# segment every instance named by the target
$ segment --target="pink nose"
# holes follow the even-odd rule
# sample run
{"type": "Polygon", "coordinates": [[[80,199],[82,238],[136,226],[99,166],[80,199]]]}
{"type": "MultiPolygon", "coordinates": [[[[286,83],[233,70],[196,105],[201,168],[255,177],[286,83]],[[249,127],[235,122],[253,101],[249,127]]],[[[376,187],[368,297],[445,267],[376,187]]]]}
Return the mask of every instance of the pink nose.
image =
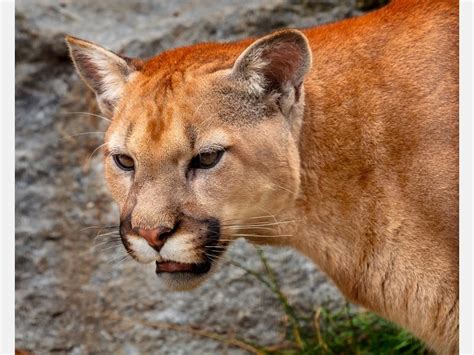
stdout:
{"type": "Polygon", "coordinates": [[[158,250],[160,250],[163,245],[168,237],[172,229],[164,226],[159,227],[154,229],[148,229],[138,228],[137,233],[142,237],[148,242],[148,244],[158,250]]]}

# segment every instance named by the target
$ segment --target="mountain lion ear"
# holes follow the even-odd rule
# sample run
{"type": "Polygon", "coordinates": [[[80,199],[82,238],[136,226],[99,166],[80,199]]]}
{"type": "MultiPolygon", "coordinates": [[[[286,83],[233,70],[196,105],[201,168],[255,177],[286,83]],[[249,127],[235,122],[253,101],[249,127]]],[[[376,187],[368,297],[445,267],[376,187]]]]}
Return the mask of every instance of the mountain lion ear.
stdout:
{"type": "Polygon", "coordinates": [[[95,94],[100,108],[103,113],[111,116],[122,94],[124,85],[129,81],[133,73],[138,70],[141,64],[140,60],[122,57],[106,49],[87,41],[67,35],[65,39],[69,48],[70,54],[78,73],[84,82],[92,89],[95,94]]]}
{"type": "Polygon", "coordinates": [[[237,78],[246,82],[246,85],[252,94],[257,95],[262,95],[276,93],[286,96],[293,96],[293,101],[298,101],[300,92],[301,85],[305,76],[311,67],[311,50],[307,39],[303,33],[297,30],[284,30],[264,37],[256,41],[247,48],[237,59],[232,70],[232,74],[237,78]]]}

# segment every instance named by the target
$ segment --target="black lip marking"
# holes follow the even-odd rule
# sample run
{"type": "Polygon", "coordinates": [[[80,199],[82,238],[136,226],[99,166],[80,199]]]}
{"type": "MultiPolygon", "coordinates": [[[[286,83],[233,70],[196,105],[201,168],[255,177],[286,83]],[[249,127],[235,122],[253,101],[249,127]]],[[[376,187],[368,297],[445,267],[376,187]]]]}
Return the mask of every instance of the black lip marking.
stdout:
{"type": "MultiPolygon", "coordinates": [[[[208,226],[207,231],[203,245],[209,248],[204,255],[204,260],[201,262],[192,264],[191,269],[184,271],[178,271],[175,273],[188,274],[193,274],[197,275],[204,274],[210,271],[211,267],[213,263],[223,252],[222,248],[216,248],[218,246],[223,245],[227,245],[227,243],[223,244],[219,244],[220,234],[220,224],[219,220],[215,218],[212,218],[202,222],[207,222],[208,226]],[[213,246],[216,246],[214,249],[213,246]]],[[[166,273],[167,272],[160,269],[160,263],[156,261],[156,267],[155,271],[157,275],[158,274],[166,273]]]]}
{"type": "Polygon", "coordinates": [[[205,263],[195,264],[193,266],[192,272],[196,274],[202,274],[206,273],[210,270],[211,266],[211,262],[207,261],[205,263]]]}
{"type": "MultiPolygon", "coordinates": [[[[211,262],[207,260],[204,262],[196,264],[192,264],[191,269],[192,270],[186,271],[177,271],[173,273],[190,274],[197,274],[195,275],[203,274],[207,273],[210,270],[211,266],[211,262]]],[[[169,273],[160,269],[160,264],[157,260],[156,265],[155,274],[169,273]]]]}
{"type": "MultiPolygon", "coordinates": [[[[177,273],[188,274],[194,274],[198,275],[208,273],[212,265],[224,252],[223,246],[227,246],[228,242],[220,242],[220,223],[218,219],[214,218],[210,218],[199,222],[207,225],[207,229],[206,234],[203,238],[203,242],[201,245],[206,247],[206,251],[202,257],[202,261],[192,264],[190,270],[184,271],[177,271],[177,273]]],[[[131,214],[129,214],[120,221],[119,231],[122,243],[130,255],[134,256],[134,252],[131,248],[130,243],[125,236],[132,231],[131,224],[131,214]]],[[[156,268],[155,270],[156,274],[166,273],[167,272],[160,269],[159,262],[156,262],[156,268]]],[[[181,223],[182,222],[178,220],[173,231],[177,230],[181,223]]]]}
{"type": "Polygon", "coordinates": [[[208,229],[205,241],[204,246],[208,247],[206,251],[205,256],[206,259],[211,265],[214,259],[215,260],[220,257],[223,252],[223,249],[217,246],[225,246],[228,244],[226,243],[219,244],[220,234],[220,224],[219,220],[215,218],[208,219],[208,229]]]}
{"type": "Polygon", "coordinates": [[[127,251],[130,253],[134,252],[130,249],[130,244],[126,237],[127,232],[131,229],[131,214],[128,214],[124,219],[120,221],[120,223],[119,232],[122,243],[127,251]]]}

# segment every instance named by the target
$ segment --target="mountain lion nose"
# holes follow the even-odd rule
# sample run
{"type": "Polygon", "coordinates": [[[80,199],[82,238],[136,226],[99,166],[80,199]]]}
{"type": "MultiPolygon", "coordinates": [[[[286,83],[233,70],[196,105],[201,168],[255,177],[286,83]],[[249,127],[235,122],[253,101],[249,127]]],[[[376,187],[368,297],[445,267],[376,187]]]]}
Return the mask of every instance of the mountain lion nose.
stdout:
{"type": "Polygon", "coordinates": [[[171,233],[172,229],[164,226],[159,227],[154,229],[148,229],[138,228],[138,234],[146,240],[150,246],[154,248],[159,251],[171,233]]]}

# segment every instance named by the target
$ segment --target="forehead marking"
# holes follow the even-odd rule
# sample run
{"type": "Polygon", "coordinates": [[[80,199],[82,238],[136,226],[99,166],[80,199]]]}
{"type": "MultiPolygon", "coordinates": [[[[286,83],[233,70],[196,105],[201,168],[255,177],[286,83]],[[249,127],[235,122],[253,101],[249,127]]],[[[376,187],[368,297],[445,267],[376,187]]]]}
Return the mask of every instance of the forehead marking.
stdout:
{"type": "Polygon", "coordinates": [[[197,138],[197,129],[192,125],[188,125],[185,130],[185,134],[188,141],[190,143],[191,149],[194,149],[197,138]]]}
{"type": "Polygon", "coordinates": [[[150,117],[148,120],[146,130],[150,138],[154,141],[158,142],[166,129],[167,124],[166,123],[166,117],[161,116],[163,117],[157,118],[159,117],[150,117]]]}

